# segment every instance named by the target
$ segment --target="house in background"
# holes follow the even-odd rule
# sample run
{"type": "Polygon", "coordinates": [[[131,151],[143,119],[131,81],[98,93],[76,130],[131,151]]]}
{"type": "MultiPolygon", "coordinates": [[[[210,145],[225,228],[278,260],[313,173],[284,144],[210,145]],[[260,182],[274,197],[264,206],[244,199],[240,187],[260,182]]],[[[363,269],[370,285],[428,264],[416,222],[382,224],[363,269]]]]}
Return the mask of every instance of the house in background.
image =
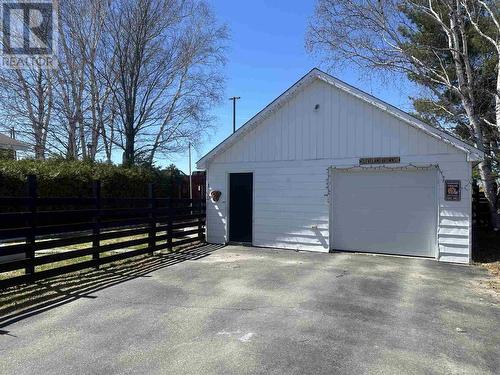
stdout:
{"type": "Polygon", "coordinates": [[[319,70],[315,68],[229,137],[198,161],[197,167],[207,171],[207,241],[213,243],[247,243],[255,246],[327,252],[338,250],[381,253],[427,257],[449,262],[468,263],[471,259],[471,213],[472,169],[484,156],[481,151],[447,133],[426,124],[396,108],[319,70]]]}
{"type": "Polygon", "coordinates": [[[0,159],[13,159],[13,160],[17,159],[17,151],[27,151],[31,148],[29,145],[23,142],[17,140],[13,138],[0,133],[0,159]]]}
{"type": "MultiPolygon", "coordinates": [[[[206,195],[206,175],[204,171],[193,171],[191,177],[192,199],[204,199],[206,195]]],[[[181,180],[179,184],[179,191],[178,189],[179,198],[190,198],[190,193],[189,191],[190,187],[190,183],[189,174],[184,174],[186,175],[181,176],[181,180]]]]}

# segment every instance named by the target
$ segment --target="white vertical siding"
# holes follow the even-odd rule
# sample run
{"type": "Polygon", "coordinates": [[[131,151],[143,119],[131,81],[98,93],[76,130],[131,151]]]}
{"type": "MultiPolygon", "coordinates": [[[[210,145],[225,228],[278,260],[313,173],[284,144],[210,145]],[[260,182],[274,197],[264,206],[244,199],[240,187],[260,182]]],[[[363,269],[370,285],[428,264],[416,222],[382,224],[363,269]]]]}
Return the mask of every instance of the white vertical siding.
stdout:
{"type": "Polygon", "coordinates": [[[216,158],[213,162],[299,160],[310,160],[368,156],[443,154],[461,152],[448,145],[410,126],[391,115],[361,100],[318,80],[300,92],[249,134],[216,158]],[[313,110],[316,104],[320,105],[319,110],[313,110]]]}
{"type": "Polygon", "coordinates": [[[381,156],[401,156],[401,165],[414,164],[438,164],[445,179],[458,179],[462,181],[462,200],[458,202],[444,202],[444,183],[441,177],[438,184],[439,210],[438,230],[439,260],[468,263],[470,248],[470,187],[471,169],[463,152],[414,128],[385,112],[320,80],[316,81],[298,93],[252,131],[209,163],[207,180],[209,191],[220,190],[222,194],[220,201],[215,203],[208,199],[207,208],[207,238],[209,242],[220,243],[227,242],[227,174],[233,172],[254,172],[254,245],[259,246],[306,250],[329,251],[329,234],[328,168],[332,166],[357,166],[360,157],[381,156]],[[320,104],[318,110],[313,110],[316,104],[320,104]]]}

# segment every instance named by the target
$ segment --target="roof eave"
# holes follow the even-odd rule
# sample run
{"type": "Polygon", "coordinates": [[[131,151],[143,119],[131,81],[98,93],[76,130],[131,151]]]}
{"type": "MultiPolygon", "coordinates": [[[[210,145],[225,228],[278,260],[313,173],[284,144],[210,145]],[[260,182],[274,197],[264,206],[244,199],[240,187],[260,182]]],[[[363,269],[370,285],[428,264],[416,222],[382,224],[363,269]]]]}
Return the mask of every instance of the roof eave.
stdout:
{"type": "Polygon", "coordinates": [[[0,149],[9,150],[23,151],[27,151],[30,149],[29,145],[21,144],[0,144],[0,149]]]}
{"type": "Polygon", "coordinates": [[[224,151],[232,145],[234,141],[248,132],[265,118],[279,108],[291,97],[300,89],[317,78],[320,71],[316,68],[314,68],[302,77],[285,91],[264,108],[260,111],[232,134],[224,140],[195,163],[198,169],[206,169],[206,165],[220,152],[224,151]]]}
{"type": "Polygon", "coordinates": [[[484,152],[478,150],[474,152],[467,152],[467,161],[470,162],[481,162],[483,161],[485,156],[484,152]]]}
{"type": "Polygon", "coordinates": [[[296,93],[301,88],[315,79],[319,79],[368,103],[379,108],[393,116],[422,131],[429,135],[438,139],[466,153],[468,161],[482,161],[484,158],[484,153],[478,149],[445,132],[426,124],[418,119],[403,111],[334,77],[316,68],[314,68],[246,123],[200,159],[196,164],[198,169],[206,170],[208,164],[215,156],[229,148],[239,137],[244,135],[271,113],[282,105],[285,101],[296,93]]]}
{"type": "Polygon", "coordinates": [[[379,108],[402,121],[416,128],[421,130],[430,136],[435,137],[466,153],[468,159],[470,154],[478,154],[470,161],[474,161],[476,157],[481,161],[484,155],[480,150],[445,132],[429,125],[421,121],[407,113],[377,98],[339,80],[328,74],[318,70],[318,78],[374,106],[379,108]]]}

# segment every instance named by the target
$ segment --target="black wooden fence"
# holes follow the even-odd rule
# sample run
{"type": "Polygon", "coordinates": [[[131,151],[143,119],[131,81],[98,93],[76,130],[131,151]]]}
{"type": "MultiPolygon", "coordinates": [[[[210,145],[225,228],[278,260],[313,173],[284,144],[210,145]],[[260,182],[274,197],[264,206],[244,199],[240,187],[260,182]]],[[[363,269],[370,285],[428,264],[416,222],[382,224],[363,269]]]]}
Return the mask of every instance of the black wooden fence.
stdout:
{"type": "Polygon", "coordinates": [[[28,176],[28,196],[20,197],[0,197],[0,226],[0,288],[38,280],[103,264],[161,250],[169,250],[181,246],[204,241],[205,215],[205,200],[200,200],[163,198],[154,196],[154,187],[150,185],[148,198],[111,198],[101,197],[100,182],[94,182],[93,197],[54,197],[46,198],[37,196],[37,182],[35,176],[28,176]]]}
{"type": "Polygon", "coordinates": [[[484,193],[476,186],[473,188],[472,201],[473,225],[475,229],[485,229],[490,227],[490,216],[489,205],[484,193]]]}

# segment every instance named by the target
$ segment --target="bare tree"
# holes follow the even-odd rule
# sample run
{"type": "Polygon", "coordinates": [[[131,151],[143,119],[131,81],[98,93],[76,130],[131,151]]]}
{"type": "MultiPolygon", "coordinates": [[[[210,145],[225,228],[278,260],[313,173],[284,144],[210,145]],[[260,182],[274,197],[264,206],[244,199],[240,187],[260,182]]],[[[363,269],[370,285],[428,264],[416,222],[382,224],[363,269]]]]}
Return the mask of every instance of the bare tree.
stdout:
{"type": "Polygon", "coordinates": [[[9,116],[9,123],[17,124],[20,135],[25,134],[25,139],[34,144],[37,158],[44,158],[47,153],[63,155],[68,158],[89,158],[93,160],[103,156],[109,163],[118,149],[124,150],[124,163],[129,164],[140,162],[152,164],[155,159],[168,158],[170,154],[184,150],[188,144],[198,144],[213,122],[208,110],[220,99],[225,84],[221,69],[225,62],[226,27],[218,24],[208,6],[201,0],[68,0],[60,3],[58,69],[53,71],[35,70],[13,70],[0,72],[0,117],[9,116]]]}
{"type": "Polygon", "coordinates": [[[112,163],[112,158],[114,146],[117,142],[116,139],[117,105],[116,107],[114,96],[106,94],[107,96],[106,101],[107,105],[102,105],[98,112],[98,119],[100,126],[100,132],[103,144],[103,148],[105,153],[107,163],[112,163]]]}
{"type": "Polygon", "coordinates": [[[54,128],[54,138],[63,148],[67,157],[76,158],[80,157],[95,160],[99,147],[99,142],[104,120],[102,112],[106,105],[110,90],[109,88],[103,88],[103,81],[99,80],[98,67],[98,55],[100,51],[104,26],[107,19],[109,2],[105,0],[95,0],[90,2],[82,0],[69,0],[61,4],[60,30],[59,46],[60,44],[59,68],[56,72],[56,107],[59,121],[54,128]],[[103,91],[108,93],[103,95],[103,91]]]}
{"type": "MultiPolygon", "coordinates": [[[[35,64],[21,62],[18,66],[0,69],[0,116],[8,123],[9,127],[14,127],[17,133],[25,140],[33,145],[34,152],[36,159],[45,159],[47,152],[47,143],[54,102],[53,87],[53,71],[45,70],[35,64]]],[[[13,53],[12,45],[7,41],[15,40],[24,44],[24,34],[13,32],[17,27],[11,25],[12,29],[0,38],[0,47],[3,52],[13,53]]],[[[35,14],[29,17],[37,17],[35,14]]]]}
{"type": "MultiPolygon", "coordinates": [[[[403,73],[430,91],[435,109],[447,114],[450,121],[462,116],[466,119],[466,133],[458,133],[474,143],[479,149],[485,152],[486,158],[478,167],[489,204],[493,225],[500,228],[500,188],[494,172],[499,169],[500,83],[499,61],[500,51],[500,30],[498,1],[466,0],[319,0],[305,43],[310,51],[322,53],[331,63],[353,63],[373,71],[403,73]],[[483,80],[486,59],[491,64],[491,55],[495,55],[496,83],[490,87],[487,83],[492,79],[483,80]],[[471,52],[478,37],[484,39],[490,47],[481,54],[471,52]],[[420,37],[426,32],[427,38],[420,37]]],[[[450,124],[440,123],[444,127],[450,124]]]]}
{"type": "Polygon", "coordinates": [[[69,1],[64,4],[61,20],[60,42],[59,67],[55,72],[56,81],[54,87],[58,126],[54,126],[52,135],[56,144],[55,147],[60,149],[64,153],[67,158],[77,159],[80,151],[85,157],[85,145],[84,118],[83,114],[84,106],[85,84],[84,77],[86,64],[81,54],[80,45],[78,38],[80,29],[71,22],[70,17],[74,13],[67,10],[72,5],[72,1],[69,1]]]}
{"type": "Polygon", "coordinates": [[[52,116],[53,104],[53,96],[52,83],[53,79],[51,71],[34,68],[27,69],[5,69],[0,72],[0,90],[1,114],[5,122],[14,127],[19,135],[33,145],[35,157],[38,159],[45,159],[47,152],[47,142],[49,131],[49,127],[52,116]]]}
{"type": "MultiPolygon", "coordinates": [[[[103,76],[108,69],[105,67],[113,65],[115,59],[108,60],[102,57],[107,56],[102,43],[106,29],[105,25],[109,20],[109,10],[110,0],[97,0],[90,3],[83,1],[83,6],[88,8],[88,20],[84,33],[89,37],[81,39],[84,41],[81,46],[83,59],[86,63],[86,80],[88,83],[90,124],[88,145],[90,145],[88,157],[94,161],[99,150],[99,140],[102,138],[106,155],[108,161],[111,161],[111,149],[109,146],[113,137],[113,129],[114,123],[111,105],[113,105],[112,100],[112,87],[108,85],[108,82],[103,76]],[[107,138],[106,131],[106,123],[110,129],[110,139],[107,138]]],[[[108,81],[113,86],[114,80],[112,79],[108,81]]]]}
{"type": "Polygon", "coordinates": [[[108,77],[121,122],[118,129],[119,137],[118,144],[124,151],[124,163],[131,164],[140,161],[152,163],[159,153],[175,152],[185,148],[189,141],[196,142],[209,125],[211,119],[207,111],[221,96],[224,80],[219,68],[224,64],[224,43],[228,37],[226,27],[218,26],[206,3],[194,0],[125,0],[113,4],[110,20],[107,47],[113,51],[114,63],[108,77]]]}

